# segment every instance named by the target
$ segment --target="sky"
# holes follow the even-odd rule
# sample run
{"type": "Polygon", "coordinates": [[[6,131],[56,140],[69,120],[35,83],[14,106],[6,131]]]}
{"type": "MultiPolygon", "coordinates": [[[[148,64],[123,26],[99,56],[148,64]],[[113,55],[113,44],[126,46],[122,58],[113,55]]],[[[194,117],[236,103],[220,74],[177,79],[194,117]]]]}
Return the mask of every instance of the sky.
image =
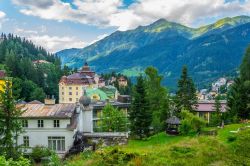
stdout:
{"type": "Polygon", "coordinates": [[[36,44],[44,47],[49,51],[54,53],[63,49],[72,48],[82,48],[102,39],[117,30],[124,31],[133,29],[141,25],[143,26],[148,25],[159,19],[163,18],[167,20],[180,23],[190,27],[198,27],[203,25],[212,23],[221,18],[242,15],[250,15],[250,0],[0,0],[0,32],[9,33],[13,33],[16,35],[30,39],[36,44]]]}

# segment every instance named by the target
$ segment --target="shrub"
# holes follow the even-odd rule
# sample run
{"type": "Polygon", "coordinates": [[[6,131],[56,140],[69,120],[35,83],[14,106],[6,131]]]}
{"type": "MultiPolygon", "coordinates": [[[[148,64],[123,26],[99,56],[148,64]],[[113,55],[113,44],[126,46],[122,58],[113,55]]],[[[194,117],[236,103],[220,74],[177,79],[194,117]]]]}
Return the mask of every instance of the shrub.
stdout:
{"type": "Polygon", "coordinates": [[[31,166],[31,164],[30,160],[27,159],[23,157],[21,157],[17,160],[14,161],[12,158],[7,160],[4,156],[0,156],[0,166],[31,166]]]}
{"type": "Polygon", "coordinates": [[[102,165],[125,165],[130,161],[134,159],[134,158],[140,156],[136,153],[128,153],[120,150],[116,147],[110,150],[104,151],[100,153],[102,162],[102,165]]]}
{"type": "Polygon", "coordinates": [[[54,152],[53,151],[50,157],[49,158],[49,162],[45,165],[54,166],[61,166],[62,164],[61,160],[60,159],[56,153],[54,152]]]}
{"type": "Polygon", "coordinates": [[[41,146],[37,146],[32,149],[31,157],[36,163],[40,163],[42,159],[42,158],[47,157],[49,157],[52,153],[49,149],[41,146]]]}
{"type": "Polygon", "coordinates": [[[189,121],[184,119],[184,120],[181,121],[181,125],[179,126],[179,130],[181,134],[186,135],[190,133],[191,129],[191,125],[189,121]]]}
{"type": "Polygon", "coordinates": [[[181,115],[182,118],[180,128],[179,126],[179,130],[181,134],[185,135],[193,133],[199,133],[201,131],[202,127],[204,127],[206,123],[204,120],[193,114],[188,111],[184,110],[182,110],[181,115]]]}

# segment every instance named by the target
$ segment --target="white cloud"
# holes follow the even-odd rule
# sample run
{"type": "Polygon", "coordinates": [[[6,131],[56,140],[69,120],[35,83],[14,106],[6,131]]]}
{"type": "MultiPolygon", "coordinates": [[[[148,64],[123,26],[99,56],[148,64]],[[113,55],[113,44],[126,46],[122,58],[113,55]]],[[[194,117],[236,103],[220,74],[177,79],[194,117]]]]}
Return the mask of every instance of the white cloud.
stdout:
{"type": "Polygon", "coordinates": [[[24,0],[13,0],[14,4],[20,6],[20,10],[23,14],[37,16],[44,19],[48,19],[60,21],[64,21],[67,20],[84,24],[88,24],[102,26],[112,26],[116,27],[120,30],[125,30],[137,27],[139,25],[146,25],[158,19],[163,18],[168,20],[182,23],[186,25],[193,25],[198,20],[205,20],[211,18],[237,15],[244,14],[249,14],[250,0],[246,0],[243,2],[240,0],[225,2],[225,0],[138,0],[134,2],[128,7],[124,8],[122,0],[73,0],[72,4],[60,1],[61,0],[46,0],[42,1],[24,0]]]}
{"type": "Polygon", "coordinates": [[[42,46],[51,52],[55,53],[55,52],[63,49],[72,48],[82,48],[87,45],[86,44],[86,43],[75,38],[76,37],[62,36],[63,37],[58,36],[40,35],[42,36],[36,35],[32,35],[27,38],[30,39],[32,41],[37,45],[38,45],[42,46]]]}
{"type": "Polygon", "coordinates": [[[2,24],[6,19],[6,14],[2,11],[0,11],[0,30],[2,26],[2,24]]]}
{"type": "Polygon", "coordinates": [[[14,33],[19,36],[24,37],[27,39],[32,41],[35,45],[44,47],[44,48],[50,52],[54,53],[60,50],[70,48],[82,48],[87,45],[87,43],[76,38],[77,37],[67,36],[53,36],[45,34],[41,35],[40,34],[47,30],[45,26],[40,26],[42,27],[39,31],[22,29],[23,28],[15,28],[14,33]]]}

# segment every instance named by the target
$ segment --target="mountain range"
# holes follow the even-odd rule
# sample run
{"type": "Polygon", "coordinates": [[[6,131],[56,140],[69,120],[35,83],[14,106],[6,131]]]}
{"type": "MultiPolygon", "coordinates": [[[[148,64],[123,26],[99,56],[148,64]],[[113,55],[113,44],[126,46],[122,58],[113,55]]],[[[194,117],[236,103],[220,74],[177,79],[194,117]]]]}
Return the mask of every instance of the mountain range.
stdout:
{"type": "Polygon", "coordinates": [[[117,31],[97,42],[81,49],[68,49],[57,52],[57,55],[61,57],[62,64],[74,68],[80,68],[85,60],[98,72],[106,72],[115,71],[120,72],[129,76],[136,76],[144,70],[148,66],[155,66],[164,77],[164,84],[172,88],[176,87],[176,82],[179,77],[183,65],[187,65],[191,75],[198,86],[202,86],[210,82],[219,77],[236,71],[242,59],[245,49],[250,43],[250,16],[238,16],[233,18],[228,17],[211,24],[197,28],[191,28],[174,22],[170,22],[164,19],[161,19],[147,26],[140,26],[135,29],[126,31],[117,31]]]}

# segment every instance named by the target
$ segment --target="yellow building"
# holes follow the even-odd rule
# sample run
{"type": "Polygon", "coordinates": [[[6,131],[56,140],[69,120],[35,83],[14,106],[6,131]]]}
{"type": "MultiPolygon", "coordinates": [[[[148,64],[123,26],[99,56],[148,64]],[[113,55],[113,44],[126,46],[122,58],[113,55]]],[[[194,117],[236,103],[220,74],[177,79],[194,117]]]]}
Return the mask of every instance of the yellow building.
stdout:
{"type": "Polygon", "coordinates": [[[1,70],[0,71],[0,91],[4,91],[3,90],[6,84],[5,75],[5,71],[1,70]]]}
{"type": "MultiPolygon", "coordinates": [[[[81,97],[85,88],[97,88],[103,86],[104,86],[104,82],[101,78],[100,80],[99,77],[95,72],[90,70],[90,68],[87,63],[85,63],[81,70],[75,73],[68,76],[63,76],[60,81],[59,84],[59,103],[73,103],[78,102],[79,98],[81,97]]],[[[96,97],[93,93],[93,98],[96,97]]]]}

